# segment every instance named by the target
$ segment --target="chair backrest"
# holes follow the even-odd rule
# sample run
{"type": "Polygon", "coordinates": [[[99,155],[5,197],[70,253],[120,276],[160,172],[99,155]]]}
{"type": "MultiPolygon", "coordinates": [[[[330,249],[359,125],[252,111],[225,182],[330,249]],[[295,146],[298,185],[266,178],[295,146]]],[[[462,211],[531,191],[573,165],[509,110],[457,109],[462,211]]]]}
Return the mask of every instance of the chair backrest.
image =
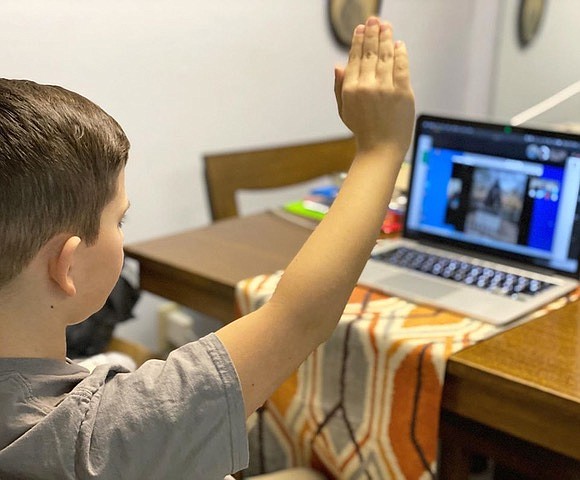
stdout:
{"type": "Polygon", "coordinates": [[[355,141],[352,137],[321,142],[263,149],[253,151],[233,152],[222,154],[210,154],[203,157],[207,190],[212,219],[216,220],[238,215],[236,200],[236,191],[243,189],[262,189],[277,188],[296,184],[326,175],[347,171],[355,155],[355,141]]]}

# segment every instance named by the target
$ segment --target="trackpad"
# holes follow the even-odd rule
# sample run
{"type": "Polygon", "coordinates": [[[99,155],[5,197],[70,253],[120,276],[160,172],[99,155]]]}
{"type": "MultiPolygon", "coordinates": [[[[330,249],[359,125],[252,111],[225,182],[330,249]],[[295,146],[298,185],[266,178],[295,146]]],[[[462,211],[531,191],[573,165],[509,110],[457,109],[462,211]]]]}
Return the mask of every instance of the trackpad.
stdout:
{"type": "Polygon", "coordinates": [[[450,285],[445,285],[440,282],[416,276],[403,273],[397,273],[382,278],[376,281],[372,282],[373,286],[377,287],[386,291],[395,293],[402,296],[406,295],[416,297],[430,299],[438,299],[455,292],[461,288],[450,285]]]}

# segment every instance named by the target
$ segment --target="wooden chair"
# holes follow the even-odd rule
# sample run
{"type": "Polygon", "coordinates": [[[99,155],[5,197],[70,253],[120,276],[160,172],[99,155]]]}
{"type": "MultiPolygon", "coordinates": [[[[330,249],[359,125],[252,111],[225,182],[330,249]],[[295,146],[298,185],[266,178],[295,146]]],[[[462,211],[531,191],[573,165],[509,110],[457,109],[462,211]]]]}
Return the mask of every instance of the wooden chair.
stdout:
{"type": "Polygon", "coordinates": [[[253,151],[233,152],[221,154],[210,154],[203,157],[208,196],[212,220],[216,220],[239,215],[235,196],[237,191],[242,189],[255,190],[283,187],[296,184],[327,175],[347,171],[355,155],[355,142],[353,137],[313,143],[262,149],[253,151]]]}

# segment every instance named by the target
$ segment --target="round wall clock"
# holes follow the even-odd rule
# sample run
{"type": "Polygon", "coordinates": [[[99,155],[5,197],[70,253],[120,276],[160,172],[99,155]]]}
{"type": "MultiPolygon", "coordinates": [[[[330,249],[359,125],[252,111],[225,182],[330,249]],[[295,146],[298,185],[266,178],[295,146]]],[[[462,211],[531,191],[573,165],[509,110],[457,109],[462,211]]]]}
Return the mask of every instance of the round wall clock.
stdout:
{"type": "Polygon", "coordinates": [[[360,24],[364,24],[366,20],[369,16],[378,15],[380,10],[381,0],[328,0],[328,9],[330,24],[335,38],[340,45],[345,48],[349,48],[351,43],[354,28],[360,24]]]}
{"type": "Polygon", "coordinates": [[[546,3],[545,0],[520,0],[520,5],[518,15],[518,36],[519,42],[522,47],[527,47],[537,34],[542,18],[544,15],[546,3]]]}

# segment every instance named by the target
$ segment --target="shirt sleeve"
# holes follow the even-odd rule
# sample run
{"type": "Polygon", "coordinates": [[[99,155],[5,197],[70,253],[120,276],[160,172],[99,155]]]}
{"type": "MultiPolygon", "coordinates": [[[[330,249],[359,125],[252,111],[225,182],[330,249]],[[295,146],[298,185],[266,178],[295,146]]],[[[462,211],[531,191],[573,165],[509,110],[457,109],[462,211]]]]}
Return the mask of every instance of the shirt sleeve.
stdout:
{"type": "Polygon", "coordinates": [[[247,468],[248,449],[244,406],[240,383],[233,364],[226,350],[216,335],[211,334],[196,342],[188,344],[172,352],[166,361],[150,360],[132,373],[108,373],[91,397],[86,414],[80,426],[77,443],[75,465],[76,475],[80,478],[119,478],[128,479],[157,478],[222,480],[225,475],[247,468]]]}

